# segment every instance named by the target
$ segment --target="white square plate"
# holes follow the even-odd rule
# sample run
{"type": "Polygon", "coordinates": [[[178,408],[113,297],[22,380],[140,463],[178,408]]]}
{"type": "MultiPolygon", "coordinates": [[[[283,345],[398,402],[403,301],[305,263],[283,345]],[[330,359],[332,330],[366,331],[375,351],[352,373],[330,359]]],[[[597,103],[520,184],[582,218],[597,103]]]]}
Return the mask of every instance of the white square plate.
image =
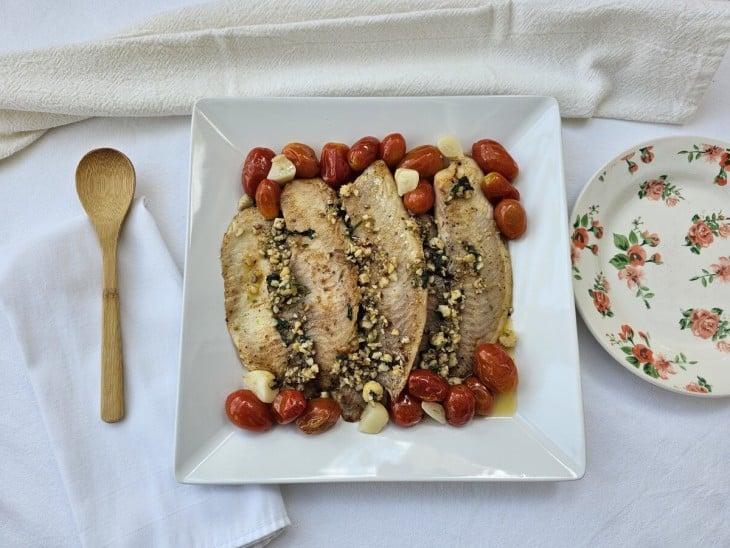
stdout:
{"type": "Polygon", "coordinates": [[[571,273],[559,110],[555,99],[543,97],[461,97],[204,99],[197,103],[192,114],[191,166],[175,453],[175,475],[180,482],[229,484],[346,481],[512,480],[556,480],[581,478],[586,469],[581,388],[571,273]],[[264,146],[279,150],[289,141],[305,142],[317,150],[327,141],[353,142],[365,135],[383,136],[392,132],[403,133],[410,146],[432,143],[445,134],[458,135],[467,151],[475,140],[491,137],[503,143],[522,168],[517,183],[530,221],[526,235],[510,244],[514,273],[514,326],[519,338],[515,356],[520,374],[516,409],[510,417],[477,418],[465,427],[453,428],[428,420],[408,430],[391,425],[378,435],[359,434],[357,425],[340,421],[332,431],[312,438],[293,428],[278,427],[264,434],[247,433],[230,424],[223,410],[226,395],[241,386],[242,367],[226,328],[219,255],[221,240],[241,196],[240,173],[243,160],[251,147],[264,146]]]}

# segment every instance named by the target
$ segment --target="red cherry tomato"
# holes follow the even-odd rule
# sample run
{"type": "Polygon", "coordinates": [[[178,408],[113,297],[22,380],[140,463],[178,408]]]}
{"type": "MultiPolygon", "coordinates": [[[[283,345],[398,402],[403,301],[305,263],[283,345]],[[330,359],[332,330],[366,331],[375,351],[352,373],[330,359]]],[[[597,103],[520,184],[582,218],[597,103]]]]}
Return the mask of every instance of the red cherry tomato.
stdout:
{"type": "Polygon", "coordinates": [[[446,398],[449,390],[449,385],[447,381],[436,373],[426,369],[413,369],[410,374],[407,383],[407,392],[423,401],[440,402],[446,398]]]}
{"type": "Polygon", "coordinates": [[[509,392],[515,389],[518,383],[518,376],[517,369],[512,359],[503,348],[496,344],[486,343],[476,347],[473,367],[475,375],[491,392],[499,394],[509,392]]]}
{"type": "Polygon", "coordinates": [[[452,385],[444,402],[444,406],[447,422],[453,426],[461,426],[469,422],[474,417],[476,403],[475,396],[465,384],[452,385]]]}
{"type": "Polygon", "coordinates": [[[242,170],[242,186],[245,193],[251,198],[255,198],[256,191],[259,184],[267,175],[271,167],[272,160],[275,155],[273,150],[263,147],[257,147],[250,150],[244,162],[242,170]]]}
{"type": "Polygon", "coordinates": [[[472,392],[474,394],[476,403],[475,414],[481,416],[488,416],[491,412],[494,402],[494,397],[490,391],[473,375],[467,378],[464,383],[472,392]]]}
{"type": "Polygon", "coordinates": [[[281,186],[276,182],[270,179],[266,178],[259,182],[256,192],[255,199],[257,208],[263,217],[268,220],[272,220],[278,216],[280,212],[280,208],[281,186]]]}
{"type": "Polygon", "coordinates": [[[434,186],[427,179],[421,179],[415,189],[406,193],[403,197],[403,203],[407,210],[414,214],[418,215],[427,213],[434,206],[435,198],[434,186]]]}
{"type": "Polygon", "coordinates": [[[303,432],[309,435],[322,433],[327,431],[335,425],[340,417],[341,413],[340,407],[334,399],[318,397],[308,401],[304,413],[296,419],[296,426],[303,432]]]}
{"type": "Polygon", "coordinates": [[[403,427],[410,427],[416,424],[422,420],[424,414],[420,400],[404,391],[396,398],[390,400],[389,405],[389,409],[391,418],[396,425],[403,427]]]}
{"type": "Polygon", "coordinates": [[[498,202],[494,209],[494,219],[501,233],[508,239],[515,239],[521,236],[526,231],[527,225],[527,217],[525,209],[519,201],[509,198],[505,198],[498,202]]]}
{"type": "Polygon", "coordinates": [[[278,424],[287,424],[297,419],[304,411],[307,405],[307,401],[304,395],[301,391],[293,389],[286,389],[280,391],[274,399],[272,403],[272,410],[274,418],[278,424]]]}
{"type": "Polygon", "coordinates": [[[243,389],[232,392],[227,398],[225,404],[225,410],[228,417],[232,423],[241,428],[249,431],[258,432],[263,432],[270,429],[274,423],[274,419],[269,406],[259,400],[251,390],[243,389]]]}

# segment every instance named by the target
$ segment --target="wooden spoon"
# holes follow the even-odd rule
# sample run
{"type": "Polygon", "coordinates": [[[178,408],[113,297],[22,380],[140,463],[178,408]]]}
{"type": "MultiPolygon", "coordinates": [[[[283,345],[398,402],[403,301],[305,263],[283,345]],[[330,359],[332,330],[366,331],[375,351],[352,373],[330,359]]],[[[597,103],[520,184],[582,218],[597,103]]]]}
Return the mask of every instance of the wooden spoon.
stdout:
{"type": "Polygon", "coordinates": [[[117,269],[117,249],[120,232],[134,195],[136,183],[134,167],[128,158],[118,151],[108,147],[89,151],[80,161],[76,171],[76,187],[79,198],[96,231],[102,252],[103,266],[103,291],[101,369],[101,418],[106,422],[117,422],[124,417],[124,388],[117,269]]]}

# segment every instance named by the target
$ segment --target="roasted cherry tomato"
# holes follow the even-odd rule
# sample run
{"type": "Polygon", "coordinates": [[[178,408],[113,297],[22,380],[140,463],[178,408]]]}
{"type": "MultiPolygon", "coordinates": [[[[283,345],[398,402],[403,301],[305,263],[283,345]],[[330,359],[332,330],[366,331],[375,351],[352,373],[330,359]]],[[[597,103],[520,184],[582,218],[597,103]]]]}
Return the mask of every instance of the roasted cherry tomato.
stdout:
{"type": "Polygon", "coordinates": [[[447,422],[454,426],[461,426],[469,422],[474,417],[476,402],[475,397],[471,390],[464,384],[452,385],[443,403],[447,422]]]}
{"type": "Polygon", "coordinates": [[[297,419],[304,411],[307,405],[307,401],[304,395],[301,391],[293,389],[286,389],[280,391],[273,400],[272,405],[272,410],[273,416],[277,423],[282,424],[287,424],[297,419]]]}
{"type": "Polygon", "coordinates": [[[320,170],[322,179],[331,187],[336,188],[347,182],[350,178],[351,174],[348,158],[349,147],[343,143],[331,142],[325,144],[322,149],[320,159],[320,170]]]}
{"type": "Polygon", "coordinates": [[[483,384],[473,375],[471,375],[465,379],[464,384],[471,390],[475,397],[475,414],[481,416],[488,416],[491,412],[494,402],[494,397],[487,387],[483,384]]]}
{"type": "Polygon", "coordinates": [[[502,144],[494,140],[488,139],[483,139],[476,142],[472,145],[472,156],[481,169],[486,173],[493,172],[497,172],[501,174],[509,181],[514,181],[519,172],[518,165],[502,144]]]}
{"type": "Polygon", "coordinates": [[[312,148],[302,143],[295,142],[286,144],[282,150],[282,154],[288,158],[296,167],[296,177],[301,178],[310,178],[317,177],[320,173],[320,165],[315,152],[312,148]]]}
{"type": "Polygon", "coordinates": [[[309,400],[303,413],[296,420],[296,426],[303,432],[308,435],[319,434],[327,431],[335,425],[340,417],[341,413],[340,407],[334,399],[319,397],[309,400]]]}
{"type": "Polygon", "coordinates": [[[388,405],[389,413],[394,423],[399,426],[404,427],[410,427],[416,424],[422,420],[424,412],[421,406],[421,401],[414,396],[404,391],[396,398],[391,398],[388,405]]]}
{"type": "Polygon", "coordinates": [[[413,369],[409,375],[407,382],[407,389],[409,394],[414,396],[423,401],[440,402],[446,398],[449,390],[449,384],[445,379],[433,371],[425,369],[413,369]]]}
{"type": "Polygon", "coordinates": [[[281,186],[275,181],[268,179],[263,179],[258,186],[255,197],[256,206],[263,217],[268,220],[272,220],[278,216],[280,211],[280,206],[281,186]]]}
{"type": "Polygon", "coordinates": [[[491,391],[498,394],[510,392],[515,389],[518,383],[518,373],[514,362],[507,352],[499,345],[490,343],[485,343],[480,345],[476,348],[473,367],[474,373],[481,382],[491,391]]]}
{"type": "Polygon", "coordinates": [[[520,196],[519,192],[504,176],[497,172],[490,172],[484,176],[480,184],[481,189],[485,196],[491,204],[496,204],[501,200],[507,198],[519,200],[520,196]]]}
{"type": "Polygon", "coordinates": [[[398,133],[391,133],[383,138],[380,144],[378,157],[382,159],[388,166],[393,171],[406,154],[406,141],[402,134],[398,133]]]}
{"type": "Polygon", "coordinates": [[[358,172],[363,171],[378,158],[380,146],[380,142],[376,137],[368,136],[360,139],[350,147],[347,158],[351,169],[358,172]]]}
{"type": "Polygon", "coordinates": [[[249,152],[244,162],[242,170],[242,186],[245,193],[251,198],[255,198],[257,188],[260,182],[268,175],[275,152],[270,149],[262,147],[255,147],[249,152]]]}
{"type": "Polygon", "coordinates": [[[421,179],[415,189],[404,194],[403,199],[403,203],[407,210],[416,215],[424,214],[431,210],[434,204],[435,196],[433,185],[427,179],[421,179]]]}
{"type": "Polygon", "coordinates": [[[432,177],[443,168],[444,163],[444,159],[439,149],[433,145],[421,145],[407,152],[403,159],[399,162],[397,167],[413,169],[418,171],[420,177],[428,179],[432,177]]]}
{"type": "Polygon", "coordinates": [[[501,233],[508,239],[515,239],[521,236],[526,231],[527,225],[527,217],[525,209],[520,202],[514,199],[507,198],[500,201],[494,208],[494,219],[501,233]]]}
{"type": "Polygon", "coordinates": [[[227,398],[225,404],[225,410],[228,417],[232,423],[241,428],[249,431],[258,432],[263,432],[270,429],[274,423],[274,419],[269,406],[259,400],[251,390],[243,389],[231,393],[227,398]]]}

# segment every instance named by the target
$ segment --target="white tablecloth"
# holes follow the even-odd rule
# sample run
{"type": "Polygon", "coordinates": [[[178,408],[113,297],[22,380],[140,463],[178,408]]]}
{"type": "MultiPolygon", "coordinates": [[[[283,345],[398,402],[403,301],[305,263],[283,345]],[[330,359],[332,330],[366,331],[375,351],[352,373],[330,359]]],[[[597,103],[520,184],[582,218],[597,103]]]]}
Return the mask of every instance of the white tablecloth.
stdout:
{"type": "MultiPolygon", "coordinates": [[[[643,382],[614,362],[595,342],[579,319],[580,353],[583,379],[587,448],[587,473],[582,480],[567,483],[493,484],[339,484],[283,486],[282,491],[292,525],[272,546],[504,546],[626,545],[631,546],[730,545],[730,521],[727,507],[730,496],[730,399],[700,400],[668,393],[643,382]]],[[[183,264],[190,117],[139,119],[93,119],[51,131],[37,143],[0,164],[0,262],[4,245],[29,238],[82,212],[72,184],[77,161],[90,149],[108,145],[125,151],[137,168],[137,196],[142,194],[179,269],[183,264]]],[[[7,480],[0,481],[0,538],[14,546],[77,546],[79,540],[29,381],[13,363],[19,359],[6,321],[0,316],[0,458],[3,478],[25,477],[24,489],[9,489],[7,480]]],[[[718,71],[695,120],[681,127],[597,119],[564,121],[564,148],[569,208],[594,171],[615,154],[639,141],[675,134],[706,136],[730,142],[730,52],[718,71]]],[[[0,10],[0,52],[89,40],[114,32],[161,10],[194,3],[190,0],[166,0],[154,3],[138,0],[123,2],[78,0],[58,3],[5,3],[0,10]]]]}

